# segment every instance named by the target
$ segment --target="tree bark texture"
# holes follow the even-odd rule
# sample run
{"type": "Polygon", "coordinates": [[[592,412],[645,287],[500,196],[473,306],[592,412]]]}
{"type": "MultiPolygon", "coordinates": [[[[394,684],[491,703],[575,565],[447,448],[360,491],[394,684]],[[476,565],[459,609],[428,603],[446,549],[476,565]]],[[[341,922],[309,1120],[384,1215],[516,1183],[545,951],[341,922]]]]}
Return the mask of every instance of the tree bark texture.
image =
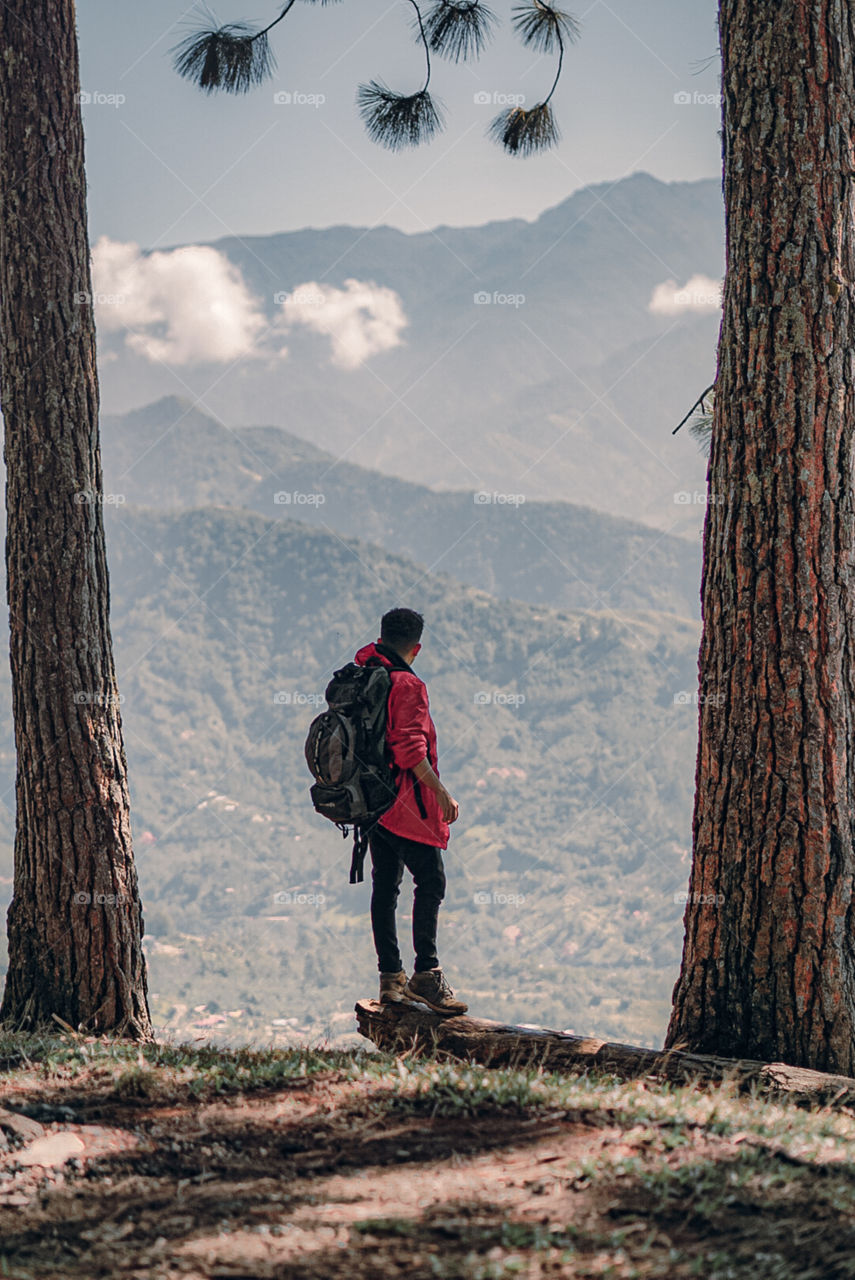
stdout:
{"type": "Polygon", "coordinates": [[[855,1004],[853,726],[855,699],[855,502],[853,496],[855,221],[854,189],[855,95],[853,4],[839,0],[722,0],[720,7],[727,260],[704,540],[699,735],[691,874],[683,958],[666,1045],[855,1074],[855,1004]]]}
{"type": "Polygon", "coordinates": [[[0,6],[0,286],[2,305],[0,395],[5,422],[7,528],[6,555],[14,725],[17,756],[14,894],[8,915],[9,965],[0,1019],[11,1025],[36,1026],[57,1015],[73,1027],[140,1037],[150,1034],[140,905],[132,850],[126,765],[109,624],[109,593],[102,514],[102,483],[98,433],[99,396],[89,251],[74,0],[9,0],[0,6]]]}

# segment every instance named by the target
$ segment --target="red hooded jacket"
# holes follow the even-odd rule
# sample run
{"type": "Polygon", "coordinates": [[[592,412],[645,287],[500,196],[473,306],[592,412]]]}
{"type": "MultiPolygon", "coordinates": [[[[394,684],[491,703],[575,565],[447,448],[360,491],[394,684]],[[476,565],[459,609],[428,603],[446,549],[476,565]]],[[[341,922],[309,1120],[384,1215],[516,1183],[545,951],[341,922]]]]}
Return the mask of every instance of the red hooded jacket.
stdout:
{"type": "Polygon", "coordinates": [[[423,782],[415,793],[413,769],[426,755],[435,773],[439,776],[437,757],[437,735],[430,713],[427,689],[423,681],[411,670],[397,669],[372,643],[360,649],[355,656],[355,662],[362,667],[371,658],[377,658],[390,670],[391,686],[387,706],[386,742],[393,761],[399,771],[397,782],[397,799],[378,821],[382,826],[393,833],[414,841],[445,849],[448,845],[449,827],[441,813],[436,795],[423,782]],[[420,793],[425,816],[417,802],[420,793]]]}

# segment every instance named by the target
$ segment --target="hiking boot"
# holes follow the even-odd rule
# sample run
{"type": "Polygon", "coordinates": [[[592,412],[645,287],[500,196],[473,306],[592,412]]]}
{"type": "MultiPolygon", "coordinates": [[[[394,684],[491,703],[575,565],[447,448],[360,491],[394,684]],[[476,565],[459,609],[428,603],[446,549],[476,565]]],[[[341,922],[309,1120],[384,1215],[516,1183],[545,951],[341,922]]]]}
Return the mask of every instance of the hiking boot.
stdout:
{"type": "Polygon", "coordinates": [[[469,1006],[456,998],[440,967],[429,970],[413,974],[404,988],[403,995],[425,1004],[437,1013],[451,1016],[465,1013],[469,1006]]]}
{"type": "Polygon", "coordinates": [[[407,1002],[404,994],[407,983],[407,976],[405,970],[394,973],[380,972],[380,1003],[392,1003],[407,1002]]]}

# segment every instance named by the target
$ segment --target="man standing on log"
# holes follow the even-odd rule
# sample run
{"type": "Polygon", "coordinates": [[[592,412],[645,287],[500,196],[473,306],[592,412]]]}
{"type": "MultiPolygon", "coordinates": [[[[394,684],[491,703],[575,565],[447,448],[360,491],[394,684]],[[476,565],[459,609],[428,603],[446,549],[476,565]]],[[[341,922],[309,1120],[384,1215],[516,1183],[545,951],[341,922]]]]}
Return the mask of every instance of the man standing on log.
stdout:
{"type": "Polygon", "coordinates": [[[378,660],[390,670],[391,686],[387,703],[386,743],[395,774],[396,800],[372,828],[368,838],[372,861],[371,921],[380,974],[380,1001],[388,1004],[414,999],[443,1015],[463,1014],[469,1006],[456,999],[439,965],[437,954],[438,911],[447,886],[442,854],[448,843],[449,825],[458,818],[458,805],[440,781],[437,758],[437,735],[430,713],[426,685],[410,668],[421,647],[423,617],[412,609],[396,608],[383,615],[379,640],[360,649],[354,660],[359,666],[378,660]],[[398,948],[396,909],[404,868],[412,874],[414,882],[412,923],[415,958],[414,973],[408,980],[398,948]]]}

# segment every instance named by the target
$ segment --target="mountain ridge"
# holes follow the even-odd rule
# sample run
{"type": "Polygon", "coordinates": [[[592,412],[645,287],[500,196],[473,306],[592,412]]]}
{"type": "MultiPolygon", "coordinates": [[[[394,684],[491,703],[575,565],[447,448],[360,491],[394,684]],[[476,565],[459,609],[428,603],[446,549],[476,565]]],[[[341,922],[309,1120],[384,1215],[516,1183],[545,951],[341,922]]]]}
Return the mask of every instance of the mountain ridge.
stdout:
{"type": "Polygon", "coordinates": [[[650,187],[674,189],[693,188],[703,184],[721,185],[721,176],[693,179],[660,179],[646,170],[634,170],[620,179],[581,185],[562,199],[548,206],[533,218],[514,216],[488,220],[481,223],[464,223],[458,224],[440,223],[424,230],[406,231],[387,223],[366,224],[339,222],[315,226],[306,226],[273,232],[249,232],[238,237],[224,236],[204,241],[176,241],[152,251],[142,248],[140,252],[167,252],[193,244],[205,244],[215,246],[223,242],[237,238],[247,242],[254,240],[262,241],[277,237],[308,234],[312,235],[340,231],[369,231],[388,232],[407,239],[432,236],[442,231],[480,231],[498,227],[515,227],[521,229],[533,226],[588,192],[598,198],[601,191],[607,193],[620,184],[646,185],[650,187]]]}
{"type": "Polygon", "coordinates": [[[495,594],[553,606],[659,610],[697,618],[699,609],[699,550],[697,544],[652,531],[648,526],[577,504],[493,501],[517,496],[467,490],[435,490],[340,459],[275,425],[233,428],[200,411],[186,398],[168,397],[127,415],[105,417],[101,428],[105,489],[120,492],[130,503],[154,506],[238,505],[277,518],[301,518],[404,554],[428,567],[441,567],[459,580],[495,594]]]}

